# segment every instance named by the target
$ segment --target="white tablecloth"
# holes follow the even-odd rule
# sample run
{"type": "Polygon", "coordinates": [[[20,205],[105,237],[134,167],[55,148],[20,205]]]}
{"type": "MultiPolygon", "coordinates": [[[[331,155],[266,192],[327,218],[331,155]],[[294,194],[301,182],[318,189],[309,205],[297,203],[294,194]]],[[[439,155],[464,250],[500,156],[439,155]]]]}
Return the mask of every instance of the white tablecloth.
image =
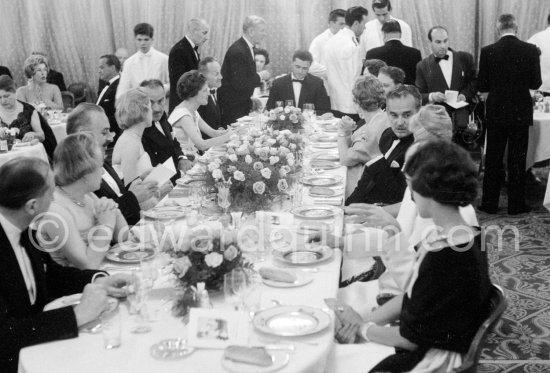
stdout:
{"type": "MultiPolygon", "coordinates": [[[[101,333],[93,335],[81,333],[79,338],[43,344],[22,349],[20,353],[19,373],[108,372],[122,373],[127,372],[225,372],[221,364],[223,350],[197,350],[185,359],[173,361],[159,361],[151,357],[149,351],[151,345],[167,338],[186,338],[187,329],[181,320],[172,316],[170,299],[171,283],[167,282],[163,285],[157,285],[153,291],[150,309],[156,321],[150,324],[153,330],[149,334],[137,335],[129,332],[135,321],[128,313],[127,304],[123,301],[121,308],[123,322],[122,346],[114,350],[105,350],[101,333]]],[[[316,266],[320,271],[311,274],[314,281],[302,287],[283,289],[262,285],[261,307],[271,307],[273,299],[285,305],[304,305],[325,309],[324,298],[337,298],[342,252],[335,249],[333,258],[316,266]]],[[[333,350],[333,325],[314,335],[283,340],[282,344],[293,344],[297,351],[290,355],[290,362],[279,372],[323,372],[327,365],[327,359],[333,350]]],[[[251,328],[249,342],[256,345],[269,343],[251,328]]],[[[345,182],[345,167],[326,172],[342,175],[345,182]]],[[[303,203],[313,202],[307,194],[309,188],[304,188],[303,203]]],[[[215,307],[228,307],[221,300],[214,298],[215,307]]],[[[277,341],[280,337],[267,337],[277,341]]],[[[271,258],[266,262],[270,264],[271,258]]]]}
{"type": "Polygon", "coordinates": [[[526,170],[532,167],[534,163],[548,159],[550,159],[550,113],[546,113],[534,112],[534,123],[529,132],[529,143],[526,161],[526,170]]]}
{"type": "Polygon", "coordinates": [[[44,147],[41,143],[34,145],[29,145],[25,146],[17,147],[6,153],[0,153],[0,167],[7,162],[12,159],[23,157],[36,157],[44,160],[48,163],[48,157],[44,147]]]}
{"type": "Polygon", "coordinates": [[[66,137],[67,137],[66,128],[66,122],[54,121],[50,121],[50,126],[58,143],[66,137]]]}

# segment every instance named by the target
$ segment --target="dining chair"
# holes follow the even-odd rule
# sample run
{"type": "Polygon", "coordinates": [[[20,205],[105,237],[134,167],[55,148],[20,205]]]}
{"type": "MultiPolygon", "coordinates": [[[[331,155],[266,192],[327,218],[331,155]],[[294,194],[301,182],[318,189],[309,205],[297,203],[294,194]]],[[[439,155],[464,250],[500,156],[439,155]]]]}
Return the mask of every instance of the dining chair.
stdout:
{"type": "Polygon", "coordinates": [[[74,96],[71,92],[67,91],[62,91],[61,93],[63,102],[64,112],[68,112],[70,108],[71,110],[75,107],[75,100],[74,96]]]}
{"type": "Polygon", "coordinates": [[[479,328],[473,340],[467,353],[464,358],[461,366],[451,371],[454,373],[477,373],[479,359],[483,343],[488,332],[492,330],[501,317],[507,307],[507,300],[504,292],[502,288],[496,284],[492,284],[489,304],[490,310],[490,314],[486,320],[482,324],[479,328]]]}

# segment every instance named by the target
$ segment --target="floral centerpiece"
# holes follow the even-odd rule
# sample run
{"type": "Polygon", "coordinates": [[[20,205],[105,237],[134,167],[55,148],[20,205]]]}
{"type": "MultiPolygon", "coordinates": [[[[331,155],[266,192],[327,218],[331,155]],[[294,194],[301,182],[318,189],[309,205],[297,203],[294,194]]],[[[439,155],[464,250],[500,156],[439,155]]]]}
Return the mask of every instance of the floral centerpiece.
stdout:
{"type": "Polygon", "coordinates": [[[231,209],[237,211],[252,212],[269,208],[275,197],[285,193],[289,187],[288,180],[288,175],[296,170],[300,163],[303,145],[302,136],[287,129],[283,130],[268,129],[263,132],[257,129],[251,129],[248,134],[240,138],[235,134],[227,145],[227,156],[222,156],[211,161],[208,165],[209,182],[213,185],[221,184],[229,187],[231,199],[231,209]]]}
{"type": "Polygon", "coordinates": [[[221,290],[223,286],[224,275],[237,268],[247,268],[251,265],[244,260],[234,232],[223,231],[205,226],[191,229],[176,243],[167,251],[173,259],[173,272],[183,290],[183,294],[174,302],[174,312],[180,316],[186,316],[189,307],[197,306],[197,298],[192,296],[196,291],[197,284],[203,282],[209,290],[221,290]]]}
{"type": "Polygon", "coordinates": [[[11,149],[19,133],[20,133],[19,128],[14,127],[12,128],[4,127],[0,127],[0,140],[6,141],[7,149],[4,150],[11,150],[11,149]]]}
{"type": "Polygon", "coordinates": [[[267,127],[273,130],[288,130],[294,133],[300,132],[303,128],[303,123],[304,119],[302,113],[300,109],[292,106],[288,106],[283,109],[282,107],[278,107],[269,111],[269,119],[267,123],[267,127]]]}

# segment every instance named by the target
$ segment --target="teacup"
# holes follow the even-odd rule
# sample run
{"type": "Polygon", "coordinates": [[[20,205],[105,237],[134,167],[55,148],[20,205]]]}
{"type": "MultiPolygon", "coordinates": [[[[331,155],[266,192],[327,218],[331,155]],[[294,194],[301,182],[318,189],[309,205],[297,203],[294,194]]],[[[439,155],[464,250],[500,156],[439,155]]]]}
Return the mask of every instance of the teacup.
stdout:
{"type": "Polygon", "coordinates": [[[445,93],[446,102],[453,103],[457,102],[458,96],[458,91],[452,90],[446,90],[445,93]]]}

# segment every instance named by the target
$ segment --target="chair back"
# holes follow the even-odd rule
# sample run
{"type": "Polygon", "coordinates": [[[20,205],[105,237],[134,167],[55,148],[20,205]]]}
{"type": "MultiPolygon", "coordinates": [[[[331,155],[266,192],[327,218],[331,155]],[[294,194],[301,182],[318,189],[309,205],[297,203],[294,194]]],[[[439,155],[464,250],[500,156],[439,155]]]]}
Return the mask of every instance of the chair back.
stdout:
{"type": "Polygon", "coordinates": [[[476,373],[482,345],[488,332],[492,330],[506,309],[507,307],[507,301],[503,290],[499,285],[492,284],[491,289],[489,305],[490,309],[490,313],[488,317],[479,328],[473,340],[467,353],[464,358],[461,366],[453,370],[453,373],[476,373]]]}
{"type": "Polygon", "coordinates": [[[75,107],[75,100],[74,96],[71,92],[67,91],[63,91],[61,92],[63,103],[64,109],[64,113],[75,107]]]}
{"type": "Polygon", "coordinates": [[[69,85],[68,90],[72,93],[74,97],[75,105],[77,105],[83,102],[87,101],[87,94],[88,89],[86,84],[81,82],[76,82],[78,83],[73,83],[69,85]]]}

